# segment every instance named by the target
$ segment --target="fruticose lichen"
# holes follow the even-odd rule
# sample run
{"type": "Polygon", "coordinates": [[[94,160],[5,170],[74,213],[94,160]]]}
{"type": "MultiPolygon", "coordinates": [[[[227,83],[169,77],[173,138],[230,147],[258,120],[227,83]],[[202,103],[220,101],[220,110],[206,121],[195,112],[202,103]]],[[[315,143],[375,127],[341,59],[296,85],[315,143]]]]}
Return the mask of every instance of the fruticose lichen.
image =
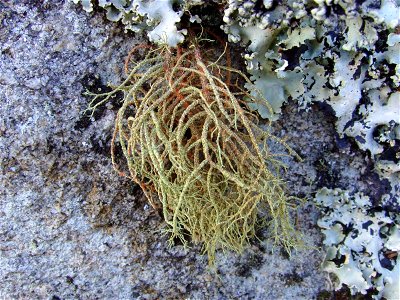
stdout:
{"type": "Polygon", "coordinates": [[[325,215],[317,222],[325,236],[324,244],[327,253],[323,267],[327,271],[336,274],[339,280],[338,289],[345,283],[350,289],[352,294],[359,292],[366,294],[368,289],[373,288],[377,291],[373,297],[379,300],[382,296],[389,300],[400,299],[400,257],[398,253],[400,249],[400,216],[381,210],[374,210],[367,196],[357,193],[351,196],[349,192],[338,189],[331,190],[323,187],[316,195],[316,201],[325,211],[325,215]]]}
{"type": "MultiPolygon", "coordinates": [[[[244,108],[246,104],[245,99],[259,100],[240,88],[239,81],[249,81],[245,75],[229,66],[229,55],[226,59],[228,66],[219,65],[222,56],[210,60],[216,50],[195,38],[190,46],[173,49],[165,47],[153,49],[145,44],[135,48],[131,54],[141,50],[145,51],[144,58],[138,62],[126,61],[127,79],[110,93],[93,95],[89,108],[93,110],[121,91],[125,97],[116,119],[114,142],[118,141],[128,164],[129,173],[125,175],[140,185],[152,206],[162,212],[172,241],[177,238],[187,245],[187,237],[194,242],[200,242],[212,265],[216,249],[241,251],[255,235],[259,208],[267,212],[270,218],[269,227],[273,240],[282,245],[289,251],[298,241],[289,218],[289,207],[284,182],[279,176],[282,165],[277,154],[271,152],[268,143],[275,142],[286,145],[267,131],[259,127],[257,116],[244,108]],[[200,48],[212,50],[200,52],[200,48]]],[[[118,168],[113,142],[112,152],[114,167],[118,168]]]]}

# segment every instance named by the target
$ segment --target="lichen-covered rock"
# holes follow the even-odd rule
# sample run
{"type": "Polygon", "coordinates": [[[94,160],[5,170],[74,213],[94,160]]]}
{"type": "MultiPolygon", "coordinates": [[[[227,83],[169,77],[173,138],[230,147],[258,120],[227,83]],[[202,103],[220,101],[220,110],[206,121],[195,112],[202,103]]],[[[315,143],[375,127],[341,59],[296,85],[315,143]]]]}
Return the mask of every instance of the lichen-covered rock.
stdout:
{"type": "MultiPolygon", "coordinates": [[[[386,165],[391,164],[390,171],[400,168],[399,151],[400,139],[392,134],[388,143],[374,137],[375,132],[382,126],[399,127],[400,94],[395,91],[400,86],[400,36],[396,29],[399,24],[400,9],[396,1],[388,0],[379,2],[372,0],[362,1],[317,0],[280,1],[278,5],[273,5],[273,1],[229,0],[224,7],[221,17],[224,24],[221,28],[227,33],[229,42],[240,42],[247,48],[243,56],[253,84],[246,84],[246,88],[255,96],[260,92],[270,104],[252,103],[250,107],[259,112],[262,117],[275,120],[279,117],[283,103],[291,99],[298,102],[300,107],[305,108],[312,102],[327,102],[333,109],[337,118],[336,124],[338,133],[342,136],[351,136],[362,150],[369,151],[377,162],[384,160],[386,165]],[[395,154],[382,157],[383,152],[395,154]]],[[[184,15],[190,16],[191,22],[200,22],[203,16],[191,15],[192,8],[207,5],[204,1],[197,0],[167,1],[113,0],[102,0],[97,4],[106,9],[108,20],[121,21],[129,31],[146,31],[150,41],[175,46],[184,41],[188,29],[181,23],[184,15]]],[[[392,182],[392,191],[387,197],[392,199],[400,196],[400,173],[387,171],[382,174],[392,182]]],[[[80,2],[85,10],[89,12],[93,10],[92,0],[71,0],[76,3],[80,2]]]]}
{"type": "MultiPolygon", "coordinates": [[[[97,15],[90,16],[69,2],[20,0],[0,2],[0,158],[1,162],[0,185],[0,298],[131,298],[148,299],[167,298],[224,299],[241,298],[264,299],[313,299],[328,284],[319,268],[322,253],[309,249],[296,252],[289,261],[264,242],[257,243],[240,257],[227,253],[218,253],[218,276],[214,277],[205,269],[206,259],[199,254],[199,249],[168,248],[162,231],[163,221],[145,203],[138,188],[113,174],[109,158],[110,132],[115,116],[112,103],[108,112],[100,109],[91,120],[80,113],[87,107],[87,100],[80,94],[87,88],[96,91],[106,89],[100,82],[118,83],[122,78],[122,61],[132,45],[143,42],[138,36],[127,35],[97,15]]],[[[268,107],[254,106],[263,117],[278,118],[280,110],[287,112],[284,119],[274,123],[277,133],[288,138],[288,143],[304,157],[304,163],[291,163],[285,176],[293,195],[307,195],[322,186],[340,186],[353,191],[362,191],[370,196],[371,205],[360,209],[350,205],[328,207],[324,216],[326,240],[334,249],[327,256],[343,252],[347,263],[355,275],[350,284],[362,291],[366,286],[385,287],[377,293],[387,296],[399,271],[399,262],[394,263],[393,254],[398,251],[398,219],[371,209],[384,205],[387,211],[398,211],[399,177],[399,152],[398,87],[400,83],[398,17],[398,1],[279,1],[237,1],[222,5],[215,1],[214,18],[222,11],[221,21],[232,42],[242,41],[247,50],[242,53],[254,83],[264,94],[273,103],[274,115],[268,107]],[[358,250],[370,240],[387,251],[378,253],[379,265],[374,254],[372,267],[395,266],[381,276],[368,277],[369,269],[362,273],[359,263],[362,251],[349,255],[349,247],[358,250]],[[354,221],[353,228],[362,228],[361,220],[372,220],[374,226],[382,231],[390,229],[386,237],[363,235],[352,242],[340,224],[331,220],[341,220],[339,213],[354,221]],[[326,103],[334,109],[339,136],[334,135],[333,119],[314,103],[326,103]],[[353,147],[345,136],[354,137],[360,148],[371,152],[381,179],[374,173],[371,158],[353,147]],[[282,109],[282,103],[291,99],[297,101],[282,109]],[[307,107],[308,111],[297,111],[298,106],[307,107]],[[348,215],[355,211],[356,219],[348,215]],[[386,186],[389,179],[392,189],[386,186]]],[[[201,22],[209,16],[191,13],[209,1],[158,1],[111,1],[72,0],[81,3],[86,11],[92,11],[97,3],[106,9],[108,18],[121,21],[129,29],[146,32],[153,42],[175,45],[185,38],[186,21],[201,22]]],[[[316,245],[321,238],[315,225],[316,209],[306,207],[297,209],[297,224],[308,245],[316,245]]],[[[339,266],[330,264],[334,273],[339,266]]],[[[353,196],[344,197],[352,203],[353,196]]]]}
{"type": "MultiPolygon", "coordinates": [[[[232,299],[236,298],[267,299],[275,298],[288,299],[313,298],[327,286],[326,276],[318,269],[323,254],[311,248],[293,253],[291,260],[266,243],[254,243],[242,256],[219,252],[216,268],[218,275],[207,269],[207,258],[200,254],[200,246],[186,249],[179,245],[169,248],[163,229],[163,220],[146,202],[139,188],[113,171],[110,156],[110,141],[119,99],[115,99],[106,109],[98,109],[92,119],[83,114],[89,102],[82,94],[87,88],[93,92],[103,91],[107,82],[115,84],[124,78],[123,63],[130,49],[136,44],[145,42],[140,35],[127,35],[114,23],[108,22],[98,14],[89,15],[71,3],[64,1],[0,0],[0,245],[0,299],[232,299]],[[297,273],[297,280],[289,280],[297,273]]],[[[300,230],[307,233],[306,242],[312,246],[320,240],[320,234],[313,224],[316,210],[301,214],[300,230]]],[[[310,141],[317,140],[309,136],[310,141]]]]}

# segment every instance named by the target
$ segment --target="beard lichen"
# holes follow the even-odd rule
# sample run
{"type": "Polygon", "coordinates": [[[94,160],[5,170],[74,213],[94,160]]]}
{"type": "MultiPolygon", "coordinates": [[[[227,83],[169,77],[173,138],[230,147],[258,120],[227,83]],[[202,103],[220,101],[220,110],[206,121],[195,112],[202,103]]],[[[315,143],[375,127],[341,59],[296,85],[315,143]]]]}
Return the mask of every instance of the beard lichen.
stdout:
{"type": "Polygon", "coordinates": [[[251,82],[241,71],[230,67],[230,55],[222,55],[216,60],[210,61],[207,46],[204,42],[192,42],[189,47],[173,49],[164,47],[155,49],[143,45],[135,47],[130,54],[125,65],[127,76],[125,81],[108,93],[94,95],[89,107],[92,111],[118,93],[123,92],[123,103],[117,115],[111,153],[114,167],[118,170],[116,158],[116,143],[122,149],[129,171],[121,174],[129,177],[142,188],[148,200],[153,207],[162,211],[171,242],[178,238],[186,245],[188,236],[194,243],[203,243],[203,251],[208,255],[210,264],[214,262],[216,249],[240,251],[254,238],[260,210],[268,212],[268,225],[273,240],[285,247],[287,251],[298,244],[298,239],[289,217],[289,199],[284,182],[279,173],[285,168],[281,161],[282,154],[273,154],[268,144],[275,142],[284,145],[290,155],[296,155],[284,142],[259,126],[258,117],[247,109],[247,100],[265,102],[264,98],[257,99],[240,87],[240,82],[251,82]],[[132,61],[132,55],[145,51],[144,58],[137,62],[132,61]],[[224,67],[219,61],[225,61],[224,67]]]}

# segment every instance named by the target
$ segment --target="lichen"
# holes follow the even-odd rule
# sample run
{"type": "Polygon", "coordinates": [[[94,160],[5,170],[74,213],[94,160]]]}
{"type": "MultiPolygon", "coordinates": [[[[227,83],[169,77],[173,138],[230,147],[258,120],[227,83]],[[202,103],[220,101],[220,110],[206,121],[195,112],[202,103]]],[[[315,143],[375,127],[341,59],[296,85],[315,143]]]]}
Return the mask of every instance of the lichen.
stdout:
{"type": "MultiPolygon", "coordinates": [[[[150,41],[159,44],[167,44],[173,47],[184,41],[187,30],[183,29],[178,30],[177,26],[180,22],[184,12],[188,12],[192,6],[200,5],[204,2],[197,0],[185,1],[177,1],[167,0],[163,1],[153,0],[144,1],[138,0],[99,0],[98,5],[107,11],[106,15],[109,20],[116,22],[121,21],[124,25],[126,29],[135,32],[145,31],[150,41]],[[175,4],[180,4],[176,10],[173,6],[175,4]]],[[[77,4],[80,2],[84,10],[88,12],[93,12],[93,0],[70,0],[77,4]]],[[[202,21],[195,17],[193,20],[202,21]]]]}
{"type": "Polygon", "coordinates": [[[390,179],[393,188],[387,198],[394,199],[400,196],[400,175],[397,171],[400,167],[399,138],[397,134],[399,125],[400,105],[399,82],[400,60],[400,37],[397,27],[399,23],[400,8],[395,1],[385,0],[380,3],[371,0],[362,2],[356,1],[320,0],[282,1],[274,7],[261,7],[254,1],[230,0],[227,5],[223,19],[225,23],[223,27],[231,42],[242,42],[246,47],[248,53],[243,54],[254,86],[263,92],[265,98],[270,100],[273,111],[273,115],[261,104],[250,105],[263,117],[274,120],[279,117],[283,103],[292,100],[296,101],[300,108],[308,108],[311,103],[321,102],[329,104],[335,112],[337,132],[342,136],[352,137],[362,150],[368,151],[376,162],[376,169],[385,178],[390,179]],[[377,130],[383,126],[393,128],[394,134],[387,135],[385,140],[375,137],[377,130]],[[391,167],[384,172],[378,169],[382,163],[391,167]],[[389,156],[382,153],[395,153],[389,156]]]}
{"type": "Polygon", "coordinates": [[[345,284],[349,287],[352,293],[360,292],[365,295],[368,289],[372,288],[378,292],[373,298],[399,299],[400,273],[400,258],[398,254],[400,249],[400,218],[392,213],[375,209],[370,203],[369,198],[359,193],[352,195],[348,192],[337,189],[332,190],[323,187],[316,195],[316,201],[325,212],[318,222],[325,237],[324,244],[327,255],[323,264],[324,270],[336,274],[339,280],[337,288],[345,284]]]}
{"type": "MultiPolygon", "coordinates": [[[[289,251],[299,240],[290,222],[288,198],[280,172],[283,167],[278,154],[271,152],[268,143],[274,142],[284,145],[291,154],[296,155],[287,145],[268,131],[259,127],[257,116],[244,109],[246,99],[262,101],[242,89],[238,82],[250,80],[241,72],[229,66],[230,57],[226,57],[227,67],[218,63],[222,56],[213,61],[213,51],[199,51],[210,46],[204,46],[205,40],[199,45],[196,38],[188,47],[152,49],[144,45],[134,48],[132,54],[142,48],[146,50],[145,58],[136,63],[128,60],[126,65],[127,79],[119,86],[109,93],[94,95],[89,108],[93,110],[119,92],[124,93],[124,99],[116,120],[114,142],[119,141],[130,173],[124,174],[141,186],[152,206],[162,211],[172,241],[177,238],[186,244],[188,236],[194,243],[202,243],[212,265],[216,249],[241,251],[255,235],[258,209],[268,212],[270,232],[273,240],[282,245],[289,251]],[[129,71],[130,64],[134,65],[129,71]]],[[[112,149],[114,166],[118,169],[115,151],[114,145],[112,149]]]]}

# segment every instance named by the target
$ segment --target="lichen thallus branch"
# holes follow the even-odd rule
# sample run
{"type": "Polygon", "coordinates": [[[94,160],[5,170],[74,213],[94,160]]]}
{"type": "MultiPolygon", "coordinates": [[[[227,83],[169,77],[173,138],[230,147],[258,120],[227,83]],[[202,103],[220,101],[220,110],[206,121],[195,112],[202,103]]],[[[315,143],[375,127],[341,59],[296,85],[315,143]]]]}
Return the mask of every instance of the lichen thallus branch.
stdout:
{"type": "Polygon", "coordinates": [[[127,78],[109,93],[93,94],[89,109],[93,110],[107,101],[115,94],[122,91],[124,95],[123,103],[117,114],[112,149],[112,159],[114,166],[118,171],[115,158],[115,142],[119,141],[129,169],[128,177],[141,186],[152,207],[162,210],[171,240],[178,238],[186,245],[185,235],[189,234],[193,242],[203,242],[203,251],[208,254],[210,264],[214,263],[216,248],[241,251],[255,235],[258,210],[262,209],[269,213],[268,224],[274,241],[284,246],[288,251],[299,242],[289,218],[289,198],[285,192],[285,185],[279,174],[285,167],[280,160],[281,154],[273,154],[267,144],[270,140],[283,144],[291,155],[297,156],[283,141],[258,126],[258,117],[246,109],[246,100],[266,102],[241,88],[238,82],[251,82],[242,72],[229,66],[228,58],[208,61],[201,41],[196,41],[186,48],[173,49],[164,47],[155,49],[149,46],[141,45],[134,48],[128,57],[126,64],[127,78]],[[130,59],[136,51],[145,51],[144,59],[136,63],[130,59]],[[219,64],[221,60],[228,62],[226,66],[219,64]]]}

